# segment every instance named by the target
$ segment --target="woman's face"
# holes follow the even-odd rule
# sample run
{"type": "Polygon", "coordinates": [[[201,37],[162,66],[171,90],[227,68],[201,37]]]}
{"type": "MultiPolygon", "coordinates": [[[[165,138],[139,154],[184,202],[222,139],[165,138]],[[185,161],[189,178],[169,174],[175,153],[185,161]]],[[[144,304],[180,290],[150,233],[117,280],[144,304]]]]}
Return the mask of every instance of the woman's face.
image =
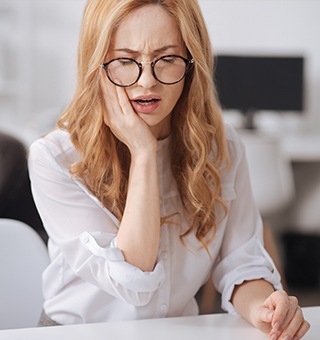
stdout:
{"type": "MultiPolygon", "coordinates": [[[[120,24],[113,37],[111,47],[107,56],[106,61],[116,58],[124,57],[133,59],[139,62],[148,62],[153,61],[165,55],[178,55],[187,58],[186,49],[183,43],[178,27],[174,21],[162,7],[155,5],[147,5],[129,14],[120,24]]],[[[143,72],[137,83],[131,86],[126,88],[127,95],[136,113],[148,124],[156,138],[161,139],[169,135],[170,131],[170,115],[182,92],[184,84],[184,79],[178,83],[173,85],[166,85],[159,82],[154,77],[149,63],[143,63],[143,72]]]]}

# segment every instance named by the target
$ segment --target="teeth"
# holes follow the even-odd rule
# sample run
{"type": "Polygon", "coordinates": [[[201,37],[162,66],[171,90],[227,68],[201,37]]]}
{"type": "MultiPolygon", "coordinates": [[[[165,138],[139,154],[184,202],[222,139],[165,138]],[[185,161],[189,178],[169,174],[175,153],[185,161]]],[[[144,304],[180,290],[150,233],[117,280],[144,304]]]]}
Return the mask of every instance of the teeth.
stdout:
{"type": "Polygon", "coordinates": [[[149,100],[137,100],[138,103],[142,105],[146,105],[156,101],[155,99],[151,99],[149,100]]]}

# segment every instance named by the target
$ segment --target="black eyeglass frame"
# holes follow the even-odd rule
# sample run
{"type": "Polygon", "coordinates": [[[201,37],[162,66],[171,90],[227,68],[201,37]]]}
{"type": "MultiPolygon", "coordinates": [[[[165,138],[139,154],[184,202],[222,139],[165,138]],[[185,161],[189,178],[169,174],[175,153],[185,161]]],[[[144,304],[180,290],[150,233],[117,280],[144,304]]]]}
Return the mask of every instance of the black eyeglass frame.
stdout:
{"type": "MultiPolygon", "coordinates": [[[[189,70],[194,63],[194,59],[193,58],[189,59],[183,57],[179,55],[165,55],[149,63],[151,67],[153,77],[158,81],[163,84],[168,85],[173,85],[179,83],[186,75],[189,70]],[[169,57],[173,57],[182,59],[185,63],[185,70],[182,76],[177,81],[168,83],[169,82],[164,82],[157,78],[154,68],[157,62],[164,59],[169,57]]],[[[106,72],[108,79],[115,85],[121,87],[128,87],[132,86],[138,82],[142,74],[143,68],[142,68],[144,63],[143,62],[139,62],[134,59],[125,57],[119,57],[121,58],[116,58],[111,60],[106,63],[102,64],[102,67],[106,72]],[[134,62],[139,68],[139,73],[136,80],[133,82],[127,85],[118,84],[111,79],[108,72],[108,67],[110,63],[111,63],[118,60],[125,60],[134,62]]]]}

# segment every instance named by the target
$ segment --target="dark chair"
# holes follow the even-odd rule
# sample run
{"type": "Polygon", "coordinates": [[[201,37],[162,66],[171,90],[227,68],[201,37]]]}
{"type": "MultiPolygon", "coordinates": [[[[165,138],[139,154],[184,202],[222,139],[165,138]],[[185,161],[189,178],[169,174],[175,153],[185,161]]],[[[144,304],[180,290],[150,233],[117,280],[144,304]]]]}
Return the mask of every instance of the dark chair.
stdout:
{"type": "Polygon", "coordinates": [[[43,227],[42,222],[35,206],[31,191],[27,163],[27,152],[23,143],[14,137],[0,132],[0,218],[7,218],[21,221],[33,227],[40,235],[45,242],[47,241],[47,235],[43,227]]]}

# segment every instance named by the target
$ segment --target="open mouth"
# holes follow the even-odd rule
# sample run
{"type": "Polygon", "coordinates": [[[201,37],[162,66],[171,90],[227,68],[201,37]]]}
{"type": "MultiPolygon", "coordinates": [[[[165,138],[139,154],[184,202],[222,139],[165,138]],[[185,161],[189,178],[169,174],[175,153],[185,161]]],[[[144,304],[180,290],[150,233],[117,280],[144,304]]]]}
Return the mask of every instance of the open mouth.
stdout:
{"type": "Polygon", "coordinates": [[[153,98],[146,100],[142,99],[134,100],[132,100],[140,105],[144,105],[144,106],[152,104],[159,101],[159,99],[153,98]]]}

